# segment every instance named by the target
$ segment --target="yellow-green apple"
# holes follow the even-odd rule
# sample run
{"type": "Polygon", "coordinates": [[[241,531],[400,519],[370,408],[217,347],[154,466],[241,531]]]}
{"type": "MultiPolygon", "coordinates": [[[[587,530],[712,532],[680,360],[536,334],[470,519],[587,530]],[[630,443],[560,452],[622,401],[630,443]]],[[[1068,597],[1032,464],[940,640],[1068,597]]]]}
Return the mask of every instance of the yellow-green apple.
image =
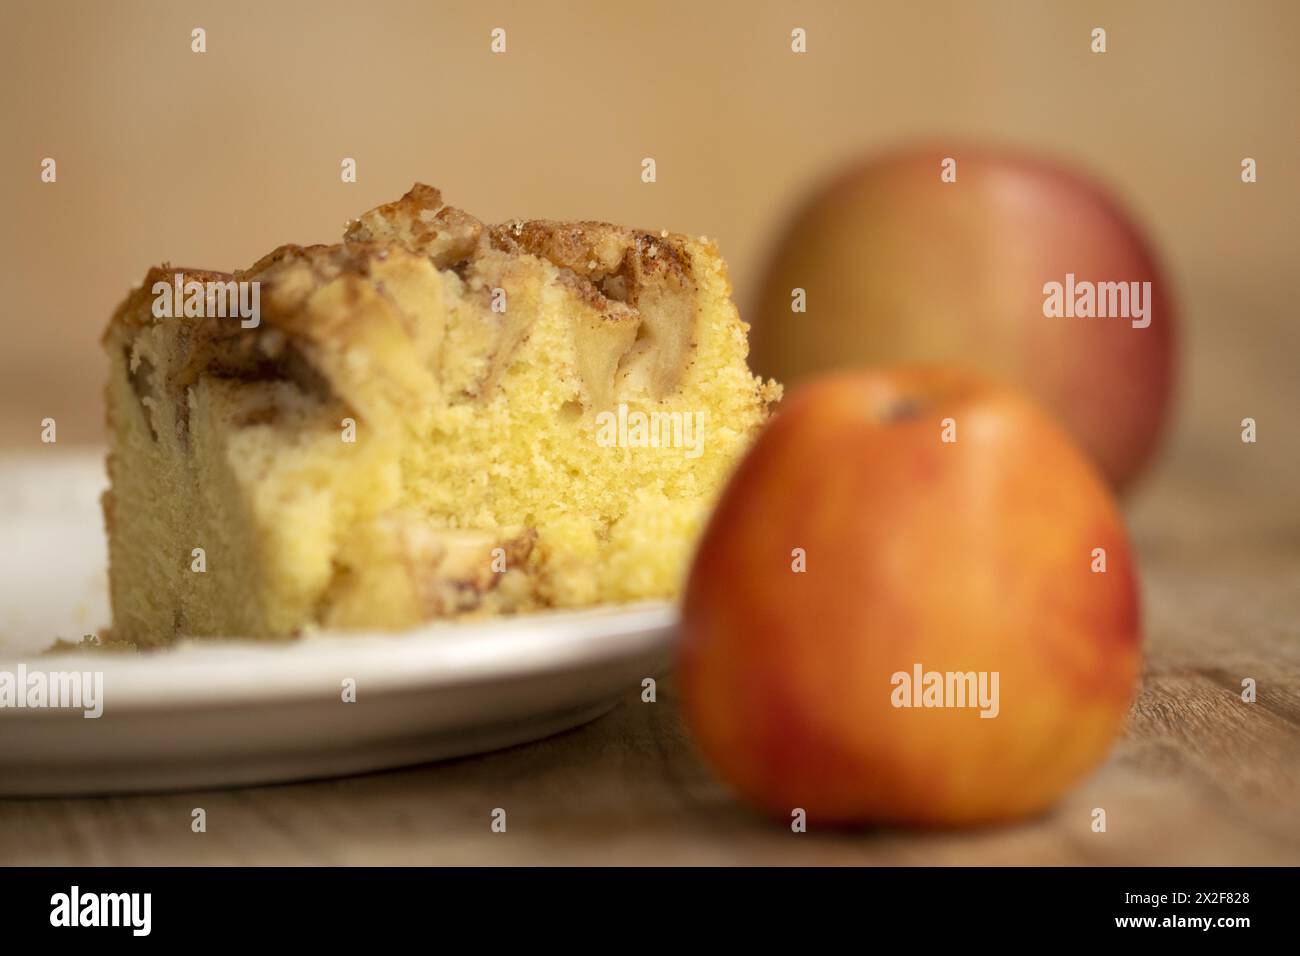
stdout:
{"type": "Polygon", "coordinates": [[[1019,390],[960,370],[908,368],[831,375],[795,392],[739,465],[702,536],[685,595],[678,672],[686,714],[698,746],[740,794],[764,810],[785,818],[802,808],[811,820],[839,824],[961,825],[1008,819],[1043,809],[1103,758],[1119,730],[1131,700],[1140,661],[1140,621],[1133,559],[1112,493],[1085,455],[1052,418],[1019,390]]]}
{"type": "Polygon", "coordinates": [[[757,371],[792,385],[809,375],[836,367],[903,362],[959,362],[1019,383],[1060,417],[1118,490],[1132,482],[1155,449],[1170,399],[1175,312],[1151,247],[1130,216],[1095,181],[1054,162],[1021,154],[955,148],[907,150],[856,166],[815,193],[801,208],[776,245],[762,286],[754,323],[752,363],[757,371]]]}

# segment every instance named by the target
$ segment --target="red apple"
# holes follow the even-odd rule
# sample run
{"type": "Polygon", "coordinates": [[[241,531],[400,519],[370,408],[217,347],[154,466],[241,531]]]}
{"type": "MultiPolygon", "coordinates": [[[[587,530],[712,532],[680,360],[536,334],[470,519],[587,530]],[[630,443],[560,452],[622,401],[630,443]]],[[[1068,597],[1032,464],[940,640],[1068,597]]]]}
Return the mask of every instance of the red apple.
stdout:
{"type": "Polygon", "coordinates": [[[809,198],[776,245],[754,321],[752,362],[756,371],[790,384],[830,368],[894,362],[958,362],[1020,383],[1059,416],[1117,489],[1130,484],[1151,456],[1166,417],[1171,388],[1174,310],[1151,247],[1131,218],[1095,181],[1055,163],[1025,155],[956,148],[900,152],[851,169],[809,198]],[[1048,283],[1071,284],[1056,302],[1069,314],[1052,316],[1048,283]],[[1083,317],[1090,294],[1095,314],[1103,307],[1121,315],[1083,317]],[[806,312],[794,312],[796,289],[804,290],[806,312]],[[1120,296],[1137,293],[1126,306],[1120,296]]]}
{"type": "Polygon", "coordinates": [[[701,750],[745,798],[785,820],[801,807],[811,820],[833,823],[965,824],[1014,818],[1044,808],[1102,759],[1123,723],[1141,660],[1138,591],[1126,534],[1111,493],[1095,468],[1052,418],[1017,390],[954,370],[904,369],[833,376],[799,390],[761,435],[732,478],[700,542],[685,596],[678,672],[686,715],[701,750]]]}

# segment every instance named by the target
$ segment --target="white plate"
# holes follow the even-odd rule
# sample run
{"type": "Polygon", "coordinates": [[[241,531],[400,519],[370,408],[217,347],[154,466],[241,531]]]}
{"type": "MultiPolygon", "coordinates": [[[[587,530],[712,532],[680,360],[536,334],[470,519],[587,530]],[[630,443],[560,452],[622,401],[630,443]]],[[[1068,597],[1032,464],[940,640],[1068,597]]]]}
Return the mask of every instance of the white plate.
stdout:
{"type": "Polygon", "coordinates": [[[662,672],[670,649],[676,610],[665,603],[547,613],[487,622],[433,624],[405,633],[321,634],[288,644],[195,641],[155,655],[84,653],[41,656],[56,637],[74,640],[108,622],[104,539],[97,498],[105,482],[101,454],[63,452],[50,445],[47,453],[0,457],[0,672],[102,672],[103,716],[88,720],[80,710],[0,707],[0,794],[97,793],[255,784],[369,771],[476,753],[537,739],[598,717],[621,698],[640,694],[642,679],[662,672]],[[355,680],[356,702],[343,702],[344,680],[355,680]]]}

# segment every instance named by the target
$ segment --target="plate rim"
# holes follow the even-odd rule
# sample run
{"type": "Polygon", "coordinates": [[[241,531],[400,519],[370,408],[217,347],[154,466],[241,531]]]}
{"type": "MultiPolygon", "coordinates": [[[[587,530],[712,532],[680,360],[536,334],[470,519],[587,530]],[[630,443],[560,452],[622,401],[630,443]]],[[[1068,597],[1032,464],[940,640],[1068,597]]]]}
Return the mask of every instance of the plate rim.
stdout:
{"type": "MultiPolygon", "coordinates": [[[[28,671],[103,673],[105,708],[117,713],[184,708],[244,706],[260,702],[283,703],[338,695],[342,677],[352,677],[365,695],[420,691],[536,677],[670,650],[678,618],[675,604],[665,601],[541,612],[491,620],[432,622],[406,631],[321,632],[290,641],[261,642],[242,639],[192,639],[155,651],[84,651],[12,657],[0,654],[0,670],[25,665],[28,671]]],[[[63,709],[5,709],[6,719],[67,716],[63,709]]]]}

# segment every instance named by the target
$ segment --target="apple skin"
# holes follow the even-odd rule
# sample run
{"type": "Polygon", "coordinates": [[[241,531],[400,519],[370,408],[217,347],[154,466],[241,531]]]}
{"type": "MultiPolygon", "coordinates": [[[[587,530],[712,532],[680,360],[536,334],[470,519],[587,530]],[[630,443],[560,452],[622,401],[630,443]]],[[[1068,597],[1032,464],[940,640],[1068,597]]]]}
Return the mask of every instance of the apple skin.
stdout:
{"type": "Polygon", "coordinates": [[[954,148],[907,150],[855,167],[816,192],[797,214],[774,249],[755,313],[751,362],[756,371],[792,385],[813,374],[840,367],[918,362],[961,363],[1020,384],[1061,418],[1117,490],[1130,486],[1156,450],[1170,403],[1174,365],[1175,316],[1170,293],[1150,246],[1128,215],[1095,182],[1054,162],[1019,153],[954,148]],[[1151,326],[1137,329],[1123,318],[1044,317],[1044,283],[1064,282],[1067,272],[1087,281],[1151,281],[1151,326]],[[956,182],[941,182],[941,163],[946,155],[958,161],[956,182]],[[791,312],[793,288],[806,289],[807,313],[791,312]]]}
{"type": "Polygon", "coordinates": [[[831,376],[805,387],[790,398],[737,468],[700,542],[686,590],[677,670],[686,717],[703,754],[749,803],[787,821],[796,807],[822,823],[955,826],[1013,819],[1045,808],[1105,756],[1128,711],[1140,665],[1139,598],[1132,557],[1113,495],[1093,466],[1048,414],[1018,391],[958,370],[911,368],[831,376]],[[998,671],[1000,713],[990,720],[973,709],[895,708],[890,676],[918,663],[928,671],[998,671]],[[941,442],[944,418],[955,420],[957,442],[941,442]],[[1106,549],[1106,572],[1092,571],[1094,547],[1106,549]],[[795,547],[806,551],[806,571],[792,571],[795,547]]]}

